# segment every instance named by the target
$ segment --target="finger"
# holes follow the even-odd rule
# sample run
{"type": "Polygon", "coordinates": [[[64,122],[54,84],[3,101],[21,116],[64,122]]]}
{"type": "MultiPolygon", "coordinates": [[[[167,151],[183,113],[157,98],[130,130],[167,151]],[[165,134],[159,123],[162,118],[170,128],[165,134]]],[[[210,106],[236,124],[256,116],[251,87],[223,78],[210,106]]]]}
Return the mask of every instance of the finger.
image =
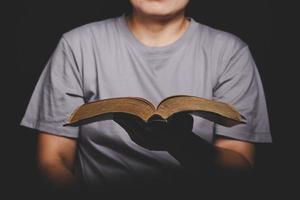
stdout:
{"type": "Polygon", "coordinates": [[[116,118],[113,120],[115,121],[124,129],[125,129],[126,132],[132,135],[133,134],[139,133],[143,131],[143,127],[141,127],[139,123],[137,123],[134,121],[128,119],[116,118]]]}
{"type": "Polygon", "coordinates": [[[190,114],[186,113],[179,113],[172,115],[168,120],[168,124],[169,128],[171,128],[177,130],[192,130],[193,126],[193,118],[190,114]]]}
{"type": "Polygon", "coordinates": [[[137,126],[133,125],[128,122],[128,120],[118,119],[116,120],[119,125],[126,131],[131,139],[137,143],[144,143],[144,140],[141,135],[142,129],[141,129],[137,126]]]}
{"type": "Polygon", "coordinates": [[[121,113],[115,113],[113,116],[113,120],[117,122],[117,123],[121,121],[125,122],[130,125],[132,126],[139,127],[143,127],[145,126],[145,122],[139,118],[129,114],[121,113]]]}
{"type": "Polygon", "coordinates": [[[136,117],[124,114],[122,114],[118,113],[114,115],[114,121],[118,123],[128,134],[131,139],[132,140],[137,144],[147,149],[152,150],[161,150],[162,148],[160,143],[161,137],[162,136],[161,131],[158,130],[158,128],[152,129],[148,124],[141,120],[136,118],[136,117]]]}
{"type": "Polygon", "coordinates": [[[144,129],[145,124],[144,124],[137,119],[137,117],[133,117],[130,115],[125,114],[121,113],[117,113],[116,115],[115,113],[113,120],[116,122],[121,125],[125,124],[137,130],[138,131],[142,131],[140,130],[144,129]]]}
{"type": "Polygon", "coordinates": [[[147,142],[146,142],[150,134],[149,134],[147,129],[144,123],[139,122],[139,120],[129,115],[119,114],[115,115],[114,120],[115,121],[127,132],[129,136],[134,142],[139,144],[142,146],[146,146],[147,142]]]}
{"type": "Polygon", "coordinates": [[[150,131],[148,132],[160,133],[158,132],[163,132],[167,131],[167,123],[163,122],[153,121],[149,121],[151,122],[148,122],[146,128],[150,131]]]}

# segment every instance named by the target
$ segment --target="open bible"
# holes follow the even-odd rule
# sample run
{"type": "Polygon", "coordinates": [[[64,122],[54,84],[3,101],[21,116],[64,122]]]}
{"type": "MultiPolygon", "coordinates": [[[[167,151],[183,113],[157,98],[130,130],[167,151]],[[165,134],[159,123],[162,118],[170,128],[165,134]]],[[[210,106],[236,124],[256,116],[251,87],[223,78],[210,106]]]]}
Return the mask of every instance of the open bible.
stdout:
{"type": "Polygon", "coordinates": [[[165,122],[176,113],[184,112],[202,117],[225,126],[231,126],[242,123],[245,123],[245,118],[232,106],[226,103],[207,99],[199,97],[186,95],[177,95],[168,97],[161,101],[157,107],[156,107],[149,101],[143,98],[137,97],[121,97],[98,100],[84,104],[75,109],[64,126],[75,126],[99,120],[108,116],[112,117],[114,113],[124,113],[135,116],[146,122],[157,120],[165,122]]]}

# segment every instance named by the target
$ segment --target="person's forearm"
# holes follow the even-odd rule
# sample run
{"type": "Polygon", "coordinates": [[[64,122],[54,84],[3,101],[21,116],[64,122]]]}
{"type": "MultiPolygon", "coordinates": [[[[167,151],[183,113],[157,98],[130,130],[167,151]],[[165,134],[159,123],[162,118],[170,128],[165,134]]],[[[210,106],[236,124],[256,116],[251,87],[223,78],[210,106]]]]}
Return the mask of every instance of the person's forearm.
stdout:
{"type": "Polygon", "coordinates": [[[70,169],[61,162],[57,161],[58,162],[41,162],[38,164],[39,170],[41,177],[46,184],[49,185],[55,189],[62,189],[71,188],[75,187],[76,183],[76,178],[74,174],[71,169],[70,169]]]}
{"type": "Polygon", "coordinates": [[[212,146],[216,149],[216,153],[213,161],[215,166],[221,169],[227,170],[226,169],[230,170],[245,171],[251,170],[253,167],[253,166],[245,157],[238,153],[238,152],[222,148],[214,146],[212,146]]]}
{"type": "Polygon", "coordinates": [[[183,138],[178,139],[169,147],[168,152],[176,159],[180,162],[182,166],[191,171],[199,171],[200,168],[206,167],[211,169],[234,172],[249,171],[252,169],[251,163],[243,156],[237,152],[215,146],[198,137],[198,136],[191,132],[186,134],[183,138]]]}

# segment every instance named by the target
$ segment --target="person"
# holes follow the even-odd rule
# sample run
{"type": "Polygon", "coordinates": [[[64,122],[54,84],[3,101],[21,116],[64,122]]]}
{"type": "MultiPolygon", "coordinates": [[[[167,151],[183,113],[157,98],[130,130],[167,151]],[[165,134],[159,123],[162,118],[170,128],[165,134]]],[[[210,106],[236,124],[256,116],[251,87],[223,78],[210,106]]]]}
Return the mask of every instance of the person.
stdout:
{"type": "Polygon", "coordinates": [[[272,141],[266,103],[262,83],[257,68],[247,44],[235,35],[201,24],[185,14],[189,0],[130,0],[132,11],[121,16],[87,24],[76,28],[63,34],[56,48],[43,71],[35,88],[22,121],[21,125],[38,130],[38,164],[41,174],[50,185],[59,188],[67,188],[79,184],[83,187],[97,189],[106,188],[138,187],[144,184],[168,184],[185,174],[204,176],[211,167],[225,171],[251,171],[255,164],[255,143],[268,143],[272,141]],[[85,103],[107,98],[129,96],[142,97],[157,105],[161,100],[169,96],[179,94],[191,95],[226,102],[234,106],[248,121],[244,124],[227,127],[201,117],[184,113],[174,117],[169,124],[162,126],[144,124],[136,119],[120,114],[115,116],[114,120],[103,120],[76,127],[63,126],[74,109],[85,103]]]}

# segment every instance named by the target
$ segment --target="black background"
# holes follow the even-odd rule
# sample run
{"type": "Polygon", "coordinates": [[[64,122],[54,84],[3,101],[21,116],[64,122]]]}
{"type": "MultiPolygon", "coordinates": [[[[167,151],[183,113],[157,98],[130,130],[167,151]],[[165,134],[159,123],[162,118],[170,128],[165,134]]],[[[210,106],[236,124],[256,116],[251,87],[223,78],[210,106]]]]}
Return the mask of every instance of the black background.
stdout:
{"type": "MultiPolygon", "coordinates": [[[[286,5],[277,5],[273,2],[265,0],[249,0],[245,1],[235,0],[210,0],[200,1],[192,0],[188,9],[187,15],[191,16],[197,21],[235,34],[248,44],[256,61],[264,86],[268,107],[273,139],[273,144],[262,144],[258,145],[256,172],[259,185],[266,194],[274,194],[280,191],[286,191],[285,195],[290,195],[296,185],[292,184],[292,180],[297,180],[297,168],[296,163],[297,155],[297,118],[292,116],[298,109],[296,97],[298,78],[295,69],[297,65],[293,58],[297,59],[297,55],[291,52],[292,48],[287,48],[286,44],[294,46],[294,37],[292,29],[296,24],[291,21],[295,18],[293,10],[285,10],[286,5]]],[[[1,141],[3,149],[1,152],[5,161],[2,165],[5,179],[1,180],[9,187],[6,191],[23,194],[30,194],[35,192],[38,185],[35,163],[36,135],[34,131],[20,126],[19,125],[35,85],[41,72],[63,33],[74,28],[87,23],[121,15],[124,11],[128,10],[128,2],[123,0],[109,0],[102,1],[98,0],[76,1],[45,1],[29,0],[25,1],[14,2],[9,7],[10,11],[6,18],[8,22],[2,32],[8,32],[8,36],[2,37],[8,43],[5,56],[8,61],[2,68],[2,95],[4,115],[2,114],[3,139],[1,141]]],[[[250,187],[248,192],[252,192],[250,187]]]]}

